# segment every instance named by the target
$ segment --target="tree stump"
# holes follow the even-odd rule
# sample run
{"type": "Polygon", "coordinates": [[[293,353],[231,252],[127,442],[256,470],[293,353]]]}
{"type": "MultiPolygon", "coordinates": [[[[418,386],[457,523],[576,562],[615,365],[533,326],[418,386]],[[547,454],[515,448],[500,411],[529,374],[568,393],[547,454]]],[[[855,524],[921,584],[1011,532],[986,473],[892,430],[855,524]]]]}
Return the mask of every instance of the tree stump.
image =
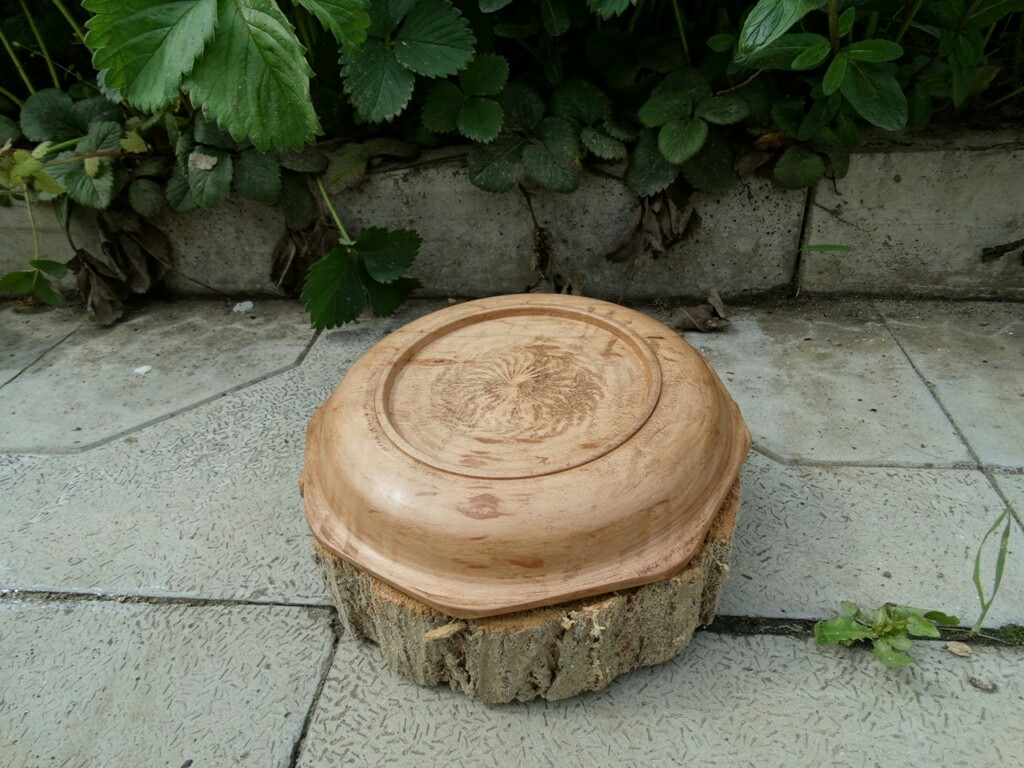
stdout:
{"type": "Polygon", "coordinates": [[[739,509],[740,485],[737,480],[693,560],[674,576],[655,583],[556,605],[499,616],[459,620],[427,606],[317,545],[314,556],[349,634],[376,643],[389,670],[426,687],[446,684],[474,699],[493,704],[542,698],[556,700],[603,688],[618,676],[637,668],[663,663],[685,649],[697,627],[712,622],[729,567],[732,536],[739,509]]]}

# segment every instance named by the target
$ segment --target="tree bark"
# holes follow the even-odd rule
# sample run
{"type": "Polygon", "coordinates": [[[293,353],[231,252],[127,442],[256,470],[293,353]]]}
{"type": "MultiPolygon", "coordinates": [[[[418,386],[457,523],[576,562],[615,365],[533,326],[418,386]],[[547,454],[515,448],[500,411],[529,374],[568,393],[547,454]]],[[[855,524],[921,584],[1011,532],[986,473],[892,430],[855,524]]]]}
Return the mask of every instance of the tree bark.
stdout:
{"type": "Polygon", "coordinates": [[[421,685],[447,684],[474,699],[494,704],[540,697],[555,700],[606,687],[615,677],[636,668],[665,662],[685,648],[698,625],[711,623],[728,570],[732,537],[739,508],[740,486],[737,480],[694,558],[675,576],[647,585],[547,607],[494,617],[460,620],[444,614],[404,594],[315,544],[315,557],[338,609],[342,622],[353,636],[377,642],[387,666],[394,672],[421,685]]]}

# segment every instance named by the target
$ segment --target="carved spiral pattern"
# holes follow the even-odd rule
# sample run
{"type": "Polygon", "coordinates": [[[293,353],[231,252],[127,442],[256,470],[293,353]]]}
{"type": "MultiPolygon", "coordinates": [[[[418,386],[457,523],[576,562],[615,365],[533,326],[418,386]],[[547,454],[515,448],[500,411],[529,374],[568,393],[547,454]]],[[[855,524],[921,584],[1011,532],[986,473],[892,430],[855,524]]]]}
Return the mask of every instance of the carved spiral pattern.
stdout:
{"type": "Polygon", "coordinates": [[[454,366],[440,377],[435,393],[435,404],[447,419],[479,434],[485,434],[496,439],[523,442],[537,442],[553,437],[585,422],[591,415],[604,387],[599,373],[584,365],[578,357],[555,346],[542,344],[514,347],[464,366],[454,366]]]}

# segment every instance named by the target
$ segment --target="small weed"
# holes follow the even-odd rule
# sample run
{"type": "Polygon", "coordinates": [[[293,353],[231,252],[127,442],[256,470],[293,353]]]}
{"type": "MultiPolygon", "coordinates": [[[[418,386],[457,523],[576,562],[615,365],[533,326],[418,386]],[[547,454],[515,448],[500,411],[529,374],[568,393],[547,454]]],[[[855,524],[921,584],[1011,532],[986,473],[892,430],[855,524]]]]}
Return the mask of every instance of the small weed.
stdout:
{"type": "Polygon", "coordinates": [[[850,646],[858,642],[870,641],[874,655],[884,665],[890,667],[903,667],[913,663],[914,659],[905,653],[913,647],[911,637],[939,638],[940,634],[938,626],[950,627],[959,625],[959,619],[937,611],[933,611],[888,603],[868,614],[855,603],[844,600],[841,605],[842,615],[817,623],[814,628],[815,641],[818,648],[836,645],[850,646]]]}

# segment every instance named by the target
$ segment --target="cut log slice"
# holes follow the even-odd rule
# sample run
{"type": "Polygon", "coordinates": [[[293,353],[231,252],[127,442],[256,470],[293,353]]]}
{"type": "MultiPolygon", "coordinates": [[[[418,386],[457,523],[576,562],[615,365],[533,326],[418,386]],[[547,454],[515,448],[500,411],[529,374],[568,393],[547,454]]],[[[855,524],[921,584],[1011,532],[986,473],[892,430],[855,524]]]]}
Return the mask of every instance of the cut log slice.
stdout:
{"type": "Polygon", "coordinates": [[[447,684],[477,700],[494,704],[542,698],[556,700],[603,688],[616,677],[631,670],[664,662],[687,646],[697,626],[711,622],[728,570],[731,542],[740,502],[740,483],[736,479],[693,558],[677,574],[654,583],[531,610],[482,618],[458,619],[429,606],[342,559],[317,542],[314,554],[348,632],[376,643],[388,668],[421,686],[447,684]]]}

